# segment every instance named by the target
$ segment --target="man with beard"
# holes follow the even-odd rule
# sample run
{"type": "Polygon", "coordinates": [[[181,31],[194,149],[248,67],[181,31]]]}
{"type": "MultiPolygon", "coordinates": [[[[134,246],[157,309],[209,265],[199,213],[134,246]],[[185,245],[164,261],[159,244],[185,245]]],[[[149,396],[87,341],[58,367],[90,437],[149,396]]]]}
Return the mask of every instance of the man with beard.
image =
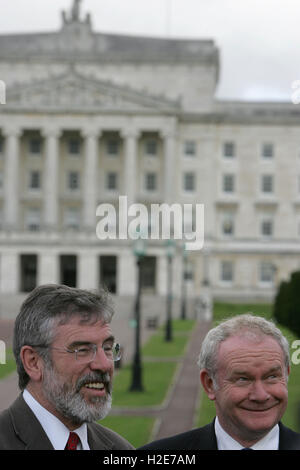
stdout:
{"type": "Polygon", "coordinates": [[[91,292],[60,285],[46,285],[35,288],[24,302],[15,323],[13,344],[19,379],[19,386],[22,393],[12,405],[0,415],[0,450],[110,450],[133,449],[131,445],[116,433],[94,422],[105,417],[110,410],[114,362],[120,358],[120,346],[115,343],[110,324],[113,312],[107,292],[91,292]]]}

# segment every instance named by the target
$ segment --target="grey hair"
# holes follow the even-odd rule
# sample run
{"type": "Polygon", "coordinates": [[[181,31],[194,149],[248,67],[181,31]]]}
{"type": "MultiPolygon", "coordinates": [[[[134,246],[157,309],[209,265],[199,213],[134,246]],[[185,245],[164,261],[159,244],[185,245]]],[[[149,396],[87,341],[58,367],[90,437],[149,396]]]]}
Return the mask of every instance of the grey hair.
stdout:
{"type": "Polygon", "coordinates": [[[73,288],[63,285],[50,284],[40,286],[34,289],[25,300],[15,321],[13,343],[13,350],[16,362],[19,379],[19,386],[21,390],[24,390],[30,379],[24,368],[20,355],[21,350],[24,345],[36,347],[46,364],[51,364],[51,361],[48,349],[54,339],[57,326],[67,323],[71,317],[80,315],[82,323],[88,323],[94,321],[100,320],[104,323],[110,323],[114,312],[109,295],[104,289],[93,292],[85,290],[73,288]],[[42,345],[47,348],[38,348],[38,345],[42,345]]]}
{"type": "Polygon", "coordinates": [[[288,376],[288,371],[290,364],[289,344],[287,340],[273,322],[269,321],[264,318],[247,313],[233,317],[221,323],[217,326],[209,331],[202,344],[198,362],[200,369],[206,369],[213,381],[215,388],[217,385],[216,377],[217,371],[217,358],[220,344],[228,338],[237,335],[246,331],[251,332],[257,336],[264,335],[270,336],[277,341],[283,351],[286,377],[288,376]]]}

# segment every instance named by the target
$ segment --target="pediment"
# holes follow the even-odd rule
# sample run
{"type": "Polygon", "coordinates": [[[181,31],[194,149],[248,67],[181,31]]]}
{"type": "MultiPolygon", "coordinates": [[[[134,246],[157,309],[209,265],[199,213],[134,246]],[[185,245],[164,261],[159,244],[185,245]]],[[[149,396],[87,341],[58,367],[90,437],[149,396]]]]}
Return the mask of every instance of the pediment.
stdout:
{"type": "Polygon", "coordinates": [[[100,81],[96,79],[80,75],[73,71],[58,77],[49,78],[45,80],[35,81],[25,85],[18,85],[7,89],[7,93],[6,106],[1,109],[1,111],[51,112],[75,112],[84,113],[91,112],[136,113],[157,113],[170,112],[175,113],[180,110],[179,102],[169,100],[160,96],[152,96],[150,94],[117,85],[111,82],[100,81]]]}

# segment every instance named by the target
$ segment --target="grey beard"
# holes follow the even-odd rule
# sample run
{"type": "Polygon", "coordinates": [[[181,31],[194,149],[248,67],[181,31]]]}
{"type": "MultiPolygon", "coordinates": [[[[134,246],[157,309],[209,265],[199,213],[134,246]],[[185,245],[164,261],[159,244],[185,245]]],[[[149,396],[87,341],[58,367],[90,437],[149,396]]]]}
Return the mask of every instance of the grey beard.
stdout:
{"type": "Polygon", "coordinates": [[[66,383],[62,383],[54,369],[50,366],[45,368],[44,374],[43,389],[45,396],[54,406],[60,414],[71,421],[75,425],[80,425],[85,422],[91,422],[102,419],[107,416],[111,408],[112,401],[110,377],[108,373],[95,372],[82,377],[79,379],[74,387],[66,383]],[[109,394],[105,397],[92,397],[91,404],[87,404],[80,392],[81,387],[88,382],[103,382],[106,386],[109,394]]]}

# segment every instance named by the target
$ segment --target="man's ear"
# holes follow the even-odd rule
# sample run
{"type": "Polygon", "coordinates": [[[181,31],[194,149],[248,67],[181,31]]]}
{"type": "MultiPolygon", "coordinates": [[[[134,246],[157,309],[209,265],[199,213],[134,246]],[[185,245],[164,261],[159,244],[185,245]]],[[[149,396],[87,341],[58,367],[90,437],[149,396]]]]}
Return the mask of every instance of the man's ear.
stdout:
{"type": "Polygon", "coordinates": [[[20,356],[25,370],[28,375],[33,382],[38,382],[42,379],[43,367],[43,362],[40,356],[33,347],[25,345],[21,349],[20,356]]]}
{"type": "Polygon", "coordinates": [[[208,372],[207,369],[202,369],[200,372],[200,379],[202,386],[204,389],[207,395],[210,400],[215,400],[216,398],[215,389],[213,381],[208,372]]]}

